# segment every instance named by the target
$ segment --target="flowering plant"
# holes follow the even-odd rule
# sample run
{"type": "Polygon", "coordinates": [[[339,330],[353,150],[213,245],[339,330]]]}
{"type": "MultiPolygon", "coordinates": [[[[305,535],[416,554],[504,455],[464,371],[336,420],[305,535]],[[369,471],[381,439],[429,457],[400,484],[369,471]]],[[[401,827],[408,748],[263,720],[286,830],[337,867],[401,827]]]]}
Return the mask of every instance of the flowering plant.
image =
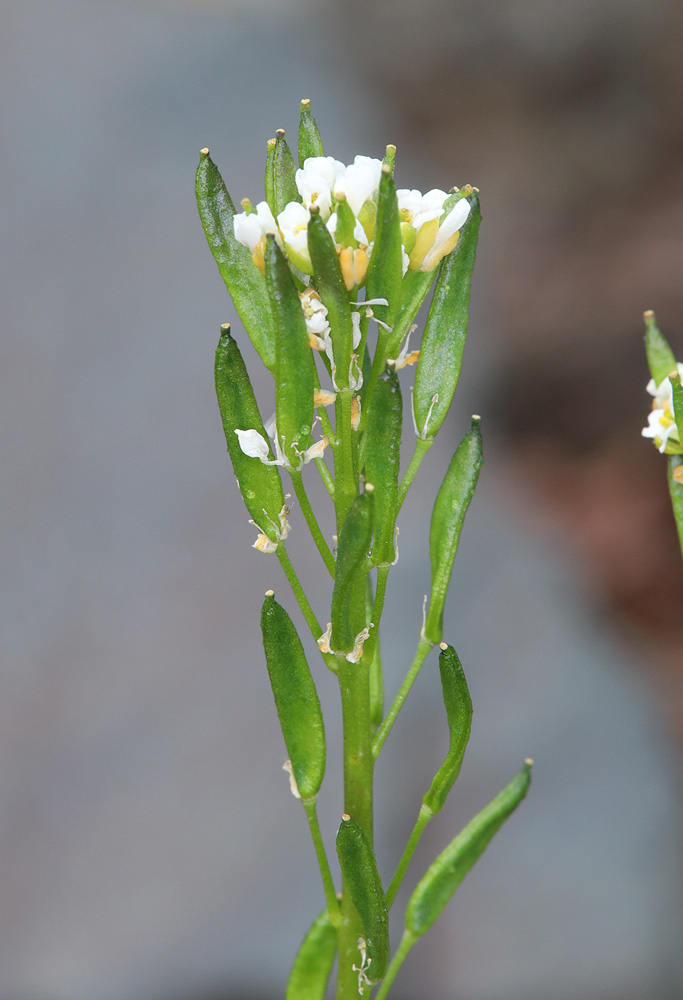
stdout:
{"type": "Polygon", "coordinates": [[[647,386],[648,393],[654,397],[647,427],[643,428],[642,435],[652,439],[659,452],[668,454],[668,483],[681,546],[683,552],[683,363],[677,361],[667,341],[658,327],[654,313],[648,310],[644,315],[646,327],[645,343],[651,378],[647,386]]]}
{"type": "Polygon", "coordinates": [[[325,771],[326,743],[320,703],[301,639],[287,611],[268,590],[260,613],[265,659],[287,752],[291,791],[305,809],[321,874],[326,904],[306,935],[295,960],[287,991],[287,1000],[322,1000],[337,956],[337,1000],[370,994],[377,985],[376,1000],[385,998],[407,953],[436,919],[497,830],[523,799],[530,783],[531,761],[445,848],[415,887],[405,912],[403,937],[392,957],[389,940],[389,911],[426,824],[440,811],[459,773],[470,732],[472,707],[463,669],[453,646],[442,641],[445,598],[463,524],[483,462],[480,420],[476,415],[450,462],[436,498],[430,526],[431,586],[412,664],[386,713],[379,635],[389,571],[399,562],[397,518],[409,488],[448,411],[458,382],[467,330],[469,295],[481,216],[478,189],[397,190],[393,178],[396,147],[388,146],[383,160],[358,155],[349,166],[325,154],[309,101],[301,102],[297,169],[283,130],[267,143],[265,199],[255,206],[245,198],[238,213],[207,148],[201,151],[196,180],[197,204],[207,240],[245,330],[274,380],[275,412],[264,425],[242,356],[228,325],[222,327],[215,362],[216,389],[229,454],[243,499],[258,533],[253,547],[279,560],[325,667],[337,675],[341,693],[344,736],[344,808],[335,844],[342,881],[339,895],[317,819],[316,801],[325,771]],[[425,658],[436,645],[450,741],[446,756],[417,808],[417,820],[396,871],[385,888],[373,850],[373,768],[425,658]],[[280,475],[286,475],[331,580],[330,615],[325,629],[320,625],[286,550],[291,512],[280,475]],[[331,549],[317,521],[304,485],[305,466],[315,465],[334,505],[337,532],[331,549]],[[400,454],[403,407],[399,371],[417,365],[410,399],[416,449],[401,478],[400,454]],[[409,350],[409,337],[435,279],[435,286],[419,350],[409,350]]]}

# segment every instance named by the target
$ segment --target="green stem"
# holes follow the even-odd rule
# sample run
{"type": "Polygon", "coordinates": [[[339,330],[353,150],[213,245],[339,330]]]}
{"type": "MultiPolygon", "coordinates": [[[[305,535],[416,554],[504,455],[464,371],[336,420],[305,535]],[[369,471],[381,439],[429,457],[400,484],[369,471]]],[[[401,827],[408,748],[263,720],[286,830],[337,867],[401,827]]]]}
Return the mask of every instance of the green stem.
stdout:
{"type": "Polygon", "coordinates": [[[372,399],[373,392],[377,381],[385,366],[386,346],[389,333],[379,326],[377,345],[368,382],[364,396],[363,406],[359,428],[359,434],[363,433],[367,426],[372,399]]]}
{"type": "Polygon", "coordinates": [[[373,1000],[382,1000],[386,997],[395,978],[409,952],[418,939],[406,929],[403,934],[401,941],[389,967],[387,974],[373,1000]]]}
{"type": "Polygon", "coordinates": [[[431,643],[425,639],[421,638],[418,645],[415,657],[403,683],[378,731],[373,744],[373,754],[376,759],[415,680],[424,662],[432,647],[431,643]]]}
{"type": "Polygon", "coordinates": [[[381,565],[377,567],[377,579],[374,603],[370,621],[372,626],[369,637],[364,646],[364,659],[366,659],[368,664],[371,662],[378,640],[380,623],[385,599],[388,574],[391,567],[390,565],[381,565]]]}
{"type": "Polygon", "coordinates": [[[325,462],[324,458],[321,457],[314,460],[328,493],[333,500],[336,492],[335,491],[334,481],[325,462]]]}
{"type": "MultiPolygon", "coordinates": [[[[280,542],[277,547],[277,554],[282,567],[313,637],[317,641],[324,631],[318,622],[296,574],[283,542],[280,542]]],[[[337,673],[337,664],[334,656],[321,653],[324,662],[333,672],[337,673]]]]}
{"type": "Polygon", "coordinates": [[[337,534],[339,535],[346,516],[358,492],[358,483],[354,468],[353,442],[351,424],[351,414],[352,394],[350,390],[340,390],[335,403],[336,411],[336,425],[339,445],[335,453],[335,500],[337,527],[337,534]]]}
{"type": "Polygon", "coordinates": [[[339,927],[341,920],[341,916],[339,904],[317,817],[316,804],[316,799],[302,800],[309,824],[317,857],[324,888],[327,906],[332,926],[339,927]]]}
{"type": "Polygon", "coordinates": [[[429,808],[422,804],[414,827],[395,873],[386,894],[387,907],[390,907],[394,900],[408,866],[422,834],[427,824],[434,814],[429,808]]]}
{"type": "Polygon", "coordinates": [[[335,433],[332,428],[328,413],[325,406],[321,406],[317,408],[318,417],[320,417],[321,427],[324,435],[328,438],[329,444],[333,451],[338,447],[338,442],[335,433]]]}
{"type": "Polygon", "coordinates": [[[401,482],[398,493],[398,497],[397,514],[400,509],[423,459],[425,455],[432,445],[434,440],[433,438],[422,439],[418,437],[416,440],[415,450],[408,467],[401,482]]]}
{"type": "Polygon", "coordinates": [[[294,470],[290,470],[294,491],[314,541],[329,573],[334,579],[335,571],[335,561],[318,524],[304,488],[301,472],[294,470]]]}

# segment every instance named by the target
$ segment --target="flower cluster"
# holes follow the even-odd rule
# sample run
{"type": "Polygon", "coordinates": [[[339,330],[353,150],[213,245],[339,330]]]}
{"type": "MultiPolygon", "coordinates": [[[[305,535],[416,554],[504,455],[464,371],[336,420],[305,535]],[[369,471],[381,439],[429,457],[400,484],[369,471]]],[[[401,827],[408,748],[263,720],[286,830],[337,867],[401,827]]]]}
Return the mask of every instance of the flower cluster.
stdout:
{"type": "MultiPolygon", "coordinates": [[[[642,430],[642,436],[653,439],[660,453],[675,454],[683,454],[683,444],[680,439],[674,414],[673,399],[673,388],[669,375],[658,384],[651,378],[646,389],[653,397],[652,409],[648,417],[648,426],[642,430]]],[[[677,363],[677,368],[679,375],[683,381],[683,363],[677,363]]]]}
{"type": "MultiPolygon", "coordinates": [[[[363,286],[373,247],[377,209],[376,201],[382,167],[382,160],[359,155],[347,166],[330,156],[309,157],[295,175],[296,188],[302,200],[289,202],[276,218],[265,200],[254,207],[247,199],[242,203],[245,211],[234,216],[234,232],[237,239],[251,251],[255,265],[264,272],[265,235],[272,232],[293,266],[306,276],[312,273],[307,231],[312,206],[317,208],[337,246],[342,274],[348,291],[363,286]]],[[[419,190],[397,190],[401,228],[404,274],[408,269],[431,272],[456,244],[460,229],[468,217],[470,206],[463,192],[455,190],[449,194],[436,188],[423,195],[419,190]]]]}

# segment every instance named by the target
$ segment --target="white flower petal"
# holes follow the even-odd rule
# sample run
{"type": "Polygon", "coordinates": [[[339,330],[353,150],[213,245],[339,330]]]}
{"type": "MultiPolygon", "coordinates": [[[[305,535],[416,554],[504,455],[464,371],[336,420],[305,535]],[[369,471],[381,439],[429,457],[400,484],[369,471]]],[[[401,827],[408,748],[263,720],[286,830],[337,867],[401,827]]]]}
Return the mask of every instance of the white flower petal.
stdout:
{"type": "Polygon", "coordinates": [[[238,437],[240,447],[244,454],[250,457],[258,458],[262,461],[268,461],[269,457],[269,447],[267,442],[257,430],[253,429],[236,429],[235,433],[238,437]]]}

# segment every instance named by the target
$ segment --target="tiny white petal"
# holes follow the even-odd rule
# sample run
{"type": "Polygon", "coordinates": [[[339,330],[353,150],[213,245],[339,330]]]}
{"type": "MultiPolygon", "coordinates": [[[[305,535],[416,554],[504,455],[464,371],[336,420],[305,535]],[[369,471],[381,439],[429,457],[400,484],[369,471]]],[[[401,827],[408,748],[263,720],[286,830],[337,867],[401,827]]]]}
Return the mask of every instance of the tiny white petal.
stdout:
{"type": "Polygon", "coordinates": [[[235,429],[235,433],[238,437],[240,447],[244,454],[250,457],[258,458],[262,461],[267,461],[269,457],[269,447],[267,442],[259,432],[254,429],[235,429]]]}

